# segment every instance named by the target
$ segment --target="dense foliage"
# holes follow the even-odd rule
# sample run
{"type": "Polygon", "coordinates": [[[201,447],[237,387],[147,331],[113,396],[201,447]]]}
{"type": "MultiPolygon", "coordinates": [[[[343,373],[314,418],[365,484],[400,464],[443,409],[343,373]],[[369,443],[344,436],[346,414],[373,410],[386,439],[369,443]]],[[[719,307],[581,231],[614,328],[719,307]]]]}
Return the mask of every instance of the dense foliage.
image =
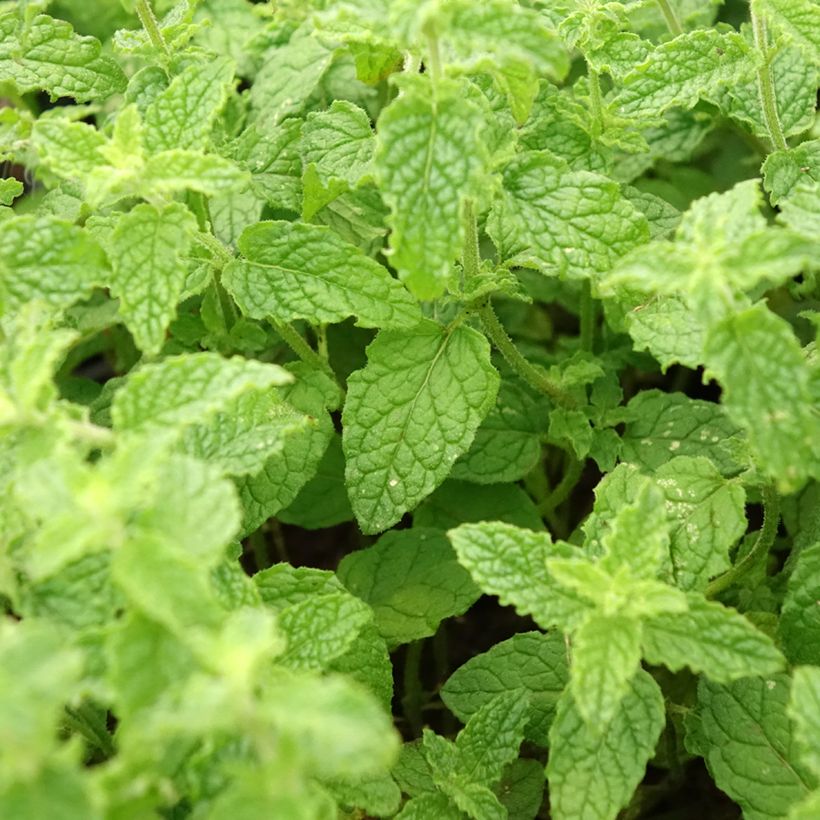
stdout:
{"type": "Polygon", "coordinates": [[[615,818],[820,818],[820,292],[820,125],[816,115],[820,9],[817,0],[299,0],[253,4],[245,0],[10,0],[0,7],[0,460],[0,818],[77,820],[302,820],[399,816],[405,820],[605,820],[615,818]]]}

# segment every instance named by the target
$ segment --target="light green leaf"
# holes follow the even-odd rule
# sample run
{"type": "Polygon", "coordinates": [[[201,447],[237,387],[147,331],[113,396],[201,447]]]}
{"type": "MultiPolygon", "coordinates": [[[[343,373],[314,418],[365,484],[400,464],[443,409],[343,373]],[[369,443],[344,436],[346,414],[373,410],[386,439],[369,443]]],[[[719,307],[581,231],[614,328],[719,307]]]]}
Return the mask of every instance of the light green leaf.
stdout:
{"type": "Polygon", "coordinates": [[[768,636],[761,632],[734,610],[691,593],[688,597],[689,608],[687,612],[656,615],[643,622],[643,649],[646,659],[652,664],[663,664],[675,672],[686,666],[696,673],[703,673],[713,682],[726,683],[745,676],[773,674],[783,667],[784,660],[768,636]]]}
{"type": "Polygon", "coordinates": [[[344,675],[350,679],[357,681],[376,697],[386,713],[390,714],[393,695],[393,667],[387,645],[379,633],[373,621],[365,625],[345,653],[334,659],[329,665],[329,670],[344,675]]]}
{"type": "Polygon", "coordinates": [[[799,44],[806,49],[809,56],[816,63],[820,63],[820,7],[812,0],[753,0],[753,4],[757,11],[761,11],[777,25],[787,32],[799,44]]]}
{"type": "Polygon", "coordinates": [[[363,532],[378,532],[392,525],[434,490],[447,476],[455,460],[469,448],[477,428],[494,403],[500,378],[490,362],[490,348],[483,334],[463,325],[448,330],[428,320],[411,331],[382,331],[367,349],[368,365],[350,376],[343,416],[343,445],[347,462],[346,476],[352,505],[363,532]]]}
{"type": "Polygon", "coordinates": [[[649,229],[646,219],[621,193],[618,185],[604,176],[583,171],[571,171],[563,162],[546,152],[531,152],[520,155],[505,167],[503,190],[495,202],[487,223],[487,229],[505,264],[532,267],[571,278],[584,278],[608,271],[621,256],[649,238],[649,229]]]}
{"type": "Polygon", "coordinates": [[[769,155],[763,165],[764,187],[769,191],[772,204],[778,204],[801,180],[810,184],[820,182],[820,140],[808,140],[792,149],[774,152],[769,155]]]}
{"type": "MultiPolygon", "coordinates": [[[[803,181],[795,186],[786,198],[781,201],[780,208],[779,221],[794,231],[810,240],[815,241],[820,231],[820,184],[803,181]]],[[[816,261],[819,254],[815,253],[811,257],[814,267],[820,266],[816,261]]]]}
{"type": "Polygon", "coordinates": [[[286,649],[279,661],[292,668],[324,671],[331,662],[349,650],[362,629],[373,617],[372,609],[345,591],[333,594],[311,597],[285,608],[278,614],[277,625],[286,639],[286,649]]]}
{"type": "Polygon", "coordinates": [[[801,548],[793,572],[789,578],[778,627],[778,634],[789,660],[796,664],[811,664],[820,666],[820,607],[816,603],[820,598],[820,542],[801,548]]]}
{"type": "Polygon", "coordinates": [[[203,421],[227,405],[237,396],[249,390],[284,385],[293,380],[292,375],[278,366],[239,358],[225,359],[213,353],[194,353],[169,358],[159,363],[146,365],[133,373],[122,388],[115,395],[112,406],[112,417],[115,427],[121,430],[157,430],[170,427],[179,428],[203,421]]]}
{"type": "Polygon", "coordinates": [[[607,531],[600,537],[604,553],[599,565],[613,576],[622,569],[636,579],[650,580],[656,577],[660,568],[666,562],[669,546],[669,528],[660,490],[656,484],[647,478],[642,481],[636,479],[633,485],[633,496],[628,500],[624,500],[610,522],[607,531]]]}
{"type": "Polygon", "coordinates": [[[687,747],[704,758],[708,768],[718,787],[739,804],[747,820],[764,820],[787,817],[790,808],[809,795],[818,782],[809,769],[800,762],[791,724],[787,713],[790,683],[787,675],[780,674],[764,678],[746,678],[724,686],[702,677],[699,682],[697,711],[687,725],[687,747]]]}
{"type": "Polygon", "coordinates": [[[181,447],[185,452],[216,465],[228,475],[246,475],[259,472],[269,458],[281,452],[290,434],[300,434],[305,427],[316,423],[294,410],[274,391],[267,388],[247,391],[235,397],[223,410],[209,418],[207,423],[189,427],[182,436],[181,447]]]}
{"type": "Polygon", "coordinates": [[[265,60],[256,77],[250,92],[250,101],[253,114],[253,121],[265,130],[274,127],[287,115],[298,111],[311,94],[329,66],[334,53],[313,36],[300,36],[298,32],[287,44],[273,47],[265,54],[265,60]]]}
{"type": "Polygon", "coordinates": [[[377,262],[364,255],[359,249],[342,241],[332,230],[317,226],[277,221],[260,223],[244,230],[237,244],[245,259],[229,263],[223,273],[223,283],[245,313],[254,318],[263,319],[269,316],[287,322],[301,318],[317,323],[339,322],[353,314],[362,327],[412,327],[420,321],[421,313],[409,293],[377,262]]]}
{"type": "Polygon", "coordinates": [[[333,795],[337,802],[345,806],[363,809],[367,814],[379,817],[396,815],[401,802],[401,791],[390,775],[382,775],[364,779],[325,781],[324,785],[333,795]]]}
{"type": "Polygon", "coordinates": [[[75,693],[82,669],[82,654],[67,646],[63,636],[46,621],[15,622],[5,617],[0,627],[0,685],[4,694],[0,702],[0,723],[3,741],[0,754],[5,783],[19,778],[24,781],[31,778],[56,748],[58,719],[64,703],[75,693]]]}
{"type": "Polygon", "coordinates": [[[189,65],[156,97],[146,109],[142,118],[144,146],[150,154],[174,149],[191,150],[203,150],[207,147],[214,122],[232,89],[234,70],[233,62],[223,57],[189,65]]]}
{"type": "Polygon", "coordinates": [[[110,276],[106,257],[99,245],[88,233],[65,221],[53,218],[27,215],[0,220],[0,241],[3,251],[0,261],[0,313],[18,310],[25,303],[34,299],[41,300],[54,307],[65,307],[89,295],[94,286],[104,284],[110,276]]]}
{"type": "Polygon", "coordinates": [[[656,471],[655,480],[665,496],[666,512],[670,522],[670,550],[676,585],[683,589],[703,589],[709,579],[730,567],[729,551],[746,531],[745,494],[742,485],[726,481],[708,458],[681,456],[668,461],[656,471]]]}
{"type": "Polygon", "coordinates": [[[529,706],[527,694],[524,690],[510,690],[493,696],[474,713],[456,738],[456,746],[461,755],[460,768],[471,781],[488,786],[493,786],[500,780],[505,767],[518,757],[519,748],[524,736],[524,730],[528,717],[529,706]]]}
{"type": "Polygon", "coordinates": [[[657,47],[644,62],[623,78],[621,89],[611,104],[622,116],[642,118],[658,117],[674,106],[692,108],[701,96],[713,93],[723,85],[750,75],[754,68],[750,45],[736,32],[719,32],[715,30],[698,30],[685,33],[657,47]]]}
{"type": "Polygon", "coordinates": [[[372,547],[348,554],[338,566],[338,577],[347,588],[373,608],[378,629],[390,646],[411,642],[434,634],[443,619],[464,613],[480,595],[468,572],[459,565],[445,536],[436,530],[414,529],[387,533],[372,547]]]}
{"type": "Polygon", "coordinates": [[[523,690],[528,696],[528,721],[524,731],[527,739],[542,746],[547,746],[547,734],[555,713],[556,703],[568,680],[568,651],[564,638],[557,632],[546,634],[531,632],[517,634],[508,640],[497,643],[488,651],[469,660],[453,673],[442,688],[440,694],[446,706],[460,719],[465,722],[495,695],[513,690],[523,690]]]}
{"type": "Polygon", "coordinates": [[[550,753],[547,769],[551,813],[555,820],[576,820],[582,816],[600,820],[615,820],[619,810],[625,806],[644,776],[646,764],[653,753],[665,721],[663,696],[657,684],[647,673],[641,670],[634,677],[626,695],[612,720],[603,732],[595,732],[583,721],[568,688],[559,702],[556,718],[550,731],[550,753]]]}
{"type": "Polygon", "coordinates": [[[820,474],[820,419],[812,410],[813,403],[809,386],[809,370],[799,345],[788,324],[761,303],[728,318],[713,328],[707,339],[705,358],[710,371],[724,387],[722,402],[731,418],[743,426],[748,436],[750,446],[762,469],[776,481],[781,490],[786,492],[800,485],[806,476],[820,474]]]}
{"type": "Polygon", "coordinates": [[[797,740],[800,760],[810,767],[815,775],[820,775],[820,668],[805,666],[795,668],[788,713],[794,723],[794,735],[797,740]]]}
{"type": "MultiPolygon", "coordinates": [[[[343,100],[335,100],[328,111],[313,112],[308,115],[302,129],[301,154],[306,172],[311,168],[317,189],[314,193],[305,191],[305,196],[319,197],[324,200],[328,195],[324,190],[336,186],[343,190],[353,186],[371,174],[375,141],[368,114],[353,103],[343,100]]],[[[303,214],[309,219],[319,207],[314,207],[303,214]]]]}
{"type": "Polygon", "coordinates": [[[112,293],[120,299],[119,310],[138,347],[149,355],[157,353],[163,344],[167,327],[174,316],[188,273],[186,257],[193,233],[197,227],[195,218],[188,209],[179,204],[170,204],[161,209],[149,204],[140,204],[120,218],[108,244],[113,273],[111,284],[112,293]]]}
{"type": "Polygon", "coordinates": [[[35,122],[32,132],[32,144],[44,167],[63,178],[82,181],[85,176],[92,173],[98,166],[108,164],[102,149],[109,143],[105,135],[92,126],[82,122],[74,122],[57,117],[48,119],[40,119],[35,122]]]}
{"type": "Polygon", "coordinates": [[[140,190],[148,195],[152,192],[168,194],[189,189],[210,196],[241,190],[250,182],[249,175],[232,162],[221,157],[178,149],[171,149],[155,155],[149,158],[139,176],[140,190]]]}
{"type": "Polygon", "coordinates": [[[390,261],[413,294],[420,299],[432,299],[442,294],[453,263],[460,252],[463,240],[461,217],[463,200],[480,195],[487,160],[486,150],[480,138],[483,117],[480,109],[468,100],[462,84],[447,80],[432,87],[427,76],[404,80],[401,94],[384,110],[377,123],[376,176],[385,201],[391,210],[390,261]]]}
{"type": "MultiPolygon", "coordinates": [[[[636,349],[647,349],[661,365],[664,371],[674,364],[682,364],[693,369],[700,366],[706,331],[702,316],[696,311],[688,307],[682,299],[669,295],[654,295],[640,300],[625,316],[626,327],[635,344],[636,349]]],[[[643,391],[635,397],[643,395],[643,391]]]]}
{"type": "Polygon", "coordinates": [[[14,178],[0,178],[0,205],[7,206],[11,205],[15,198],[19,197],[23,193],[24,189],[23,183],[14,178]]]}
{"type": "Polygon", "coordinates": [[[590,732],[594,734],[604,732],[619,711],[621,703],[630,691],[630,682],[635,675],[640,663],[642,630],[640,622],[633,618],[614,615],[590,615],[573,634],[570,688],[575,706],[590,732]]]}
{"type": "Polygon", "coordinates": [[[580,623],[591,606],[577,594],[557,582],[547,571],[547,559],[557,557],[570,559],[579,557],[579,551],[562,542],[555,544],[547,532],[534,532],[498,522],[473,524],[465,524],[448,532],[459,559],[485,593],[497,596],[503,605],[513,605],[521,615],[531,615],[543,628],[548,629],[557,624],[564,628],[580,623]]]}
{"type": "Polygon", "coordinates": [[[646,390],[638,393],[627,405],[629,416],[622,439],[624,460],[655,471],[675,456],[708,457],[724,475],[731,475],[740,471],[738,456],[743,454],[744,443],[742,432],[719,404],[689,398],[681,393],[666,393],[656,390],[646,390]]]}
{"type": "Polygon", "coordinates": [[[285,208],[297,213],[301,210],[302,196],[302,165],[299,150],[300,141],[303,124],[301,120],[290,118],[269,129],[263,129],[256,125],[249,125],[229,148],[228,155],[252,175],[252,187],[261,199],[276,207],[285,208]]]}
{"type": "Polygon", "coordinates": [[[54,98],[63,96],[72,97],[78,101],[102,100],[125,89],[126,79],[122,71],[113,59],[101,55],[101,45],[95,38],[77,36],[69,23],[41,14],[36,16],[29,22],[23,22],[14,11],[0,15],[0,81],[11,81],[21,94],[38,90],[46,91],[54,98]]]}

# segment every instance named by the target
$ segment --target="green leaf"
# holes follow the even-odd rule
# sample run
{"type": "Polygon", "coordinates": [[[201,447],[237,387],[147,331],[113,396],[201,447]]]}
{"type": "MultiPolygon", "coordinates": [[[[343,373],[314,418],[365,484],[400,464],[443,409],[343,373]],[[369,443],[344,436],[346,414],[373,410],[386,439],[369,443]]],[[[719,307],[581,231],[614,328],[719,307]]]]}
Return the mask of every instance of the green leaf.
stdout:
{"type": "Polygon", "coordinates": [[[499,521],[536,531],[544,529],[544,524],[532,499],[516,484],[478,485],[452,480],[448,480],[443,484],[416,509],[413,516],[414,524],[420,527],[433,527],[443,530],[451,529],[462,523],[485,521],[499,521]]]}
{"type": "Polygon", "coordinates": [[[618,713],[620,705],[630,690],[630,682],[640,665],[642,632],[640,622],[630,617],[603,615],[590,615],[574,633],[573,642],[570,686],[575,707],[592,733],[604,731],[618,713]]]}
{"type": "Polygon", "coordinates": [[[800,762],[787,712],[790,682],[786,675],[780,674],[765,678],[747,678],[724,686],[701,678],[698,688],[698,709],[687,725],[687,747],[704,758],[710,773],[718,786],[740,805],[748,820],[787,817],[790,808],[808,795],[817,782],[810,770],[800,762]]]}
{"type": "Polygon", "coordinates": [[[282,396],[293,408],[311,418],[309,423],[286,436],[282,450],[269,457],[260,471],[236,480],[245,512],[243,531],[249,534],[267,519],[292,503],[302,488],[315,474],[333,435],[333,425],[326,408],[330,400],[326,388],[330,380],[323,374],[298,365],[290,364],[291,370],[296,373],[298,380],[293,386],[282,391],[282,396]]]}
{"type": "Polygon", "coordinates": [[[792,663],[820,665],[820,608],[816,603],[820,598],[820,542],[803,548],[799,553],[794,570],[789,578],[778,628],[778,634],[788,658],[792,663]]]}
{"type": "Polygon", "coordinates": [[[295,35],[288,43],[269,50],[251,88],[250,100],[254,121],[263,129],[273,128],[288,114],[298,112],[317,85],[330,64],[333,53],[315,37],[295,35]]]}
{"type": "Polygon", "coordinates": [[[792,685],[790,701],[787,711],[794,724],[794,733],[799,749],[799,756],[802,762],[809,766],[815,775],[820,775],[820,703],[820,669],[806,666],[795,669],[792,685]]]}
{"type": "Polygon", "coordinates": [[[746,430],[751,448],[761,467],[786,492],[800,485],[807,475],[817,475],[820,470],[820,454],[817,449],[820,441],[820,420],[811,410],[813,404],[809,386],[809,370],[798,343],[788,324],[761,303],[729,318],[714,327],[708,336],[705,357],[710,371],[720,382],[724,389],[722,401],[729,415],[746,430]]]}
{"type": "Polygon", "coordinates": [[[483,118],[480,109],[468,100],[463,85],[448,80],[431,87],[428,77],[405,78],[402,84],[402,93],[383,111],[377,123],[376,176],[385,201],[391,211],[390,261],[411,292],[419,299],[431,299],[442,295],[454,261],[459,256],[463,240],[461,217],[463,200],[480,195],[487,158],[480,134],[483,118]]]}
{"type": "Polygon", "coordinates": [[[27,215],[0,220],[0,241],[4,250],[0,262],[0,313],[18,310],[25,303],[35,299],[43,301],[54,307],[65,307],[89,295],[94,286],[104,284],[110,276],[105,254],[94,239],[87,233],[65,221],[53,218],[27,215]]]}
{"type": "Polygon", "coordinates": [[[550,731],[550,753],[547,769],[551,814],[557,820],[573,820],[580,817],[594,817],[603,820],[613,820],[628,801],[644,776],[646,763],[652,755],[665,722],[663,695],[654,680],[641,669],[632,680],[628,692],[610,723],[602,732],[593,731],[583,720],[568,689],[559,702],[556,718],[550,731]]]}
{"type": "Polygon", "coordinates": [[[546,560],[556,557],[571,559],[579,555],[576,549],[562,542],[555,544],[547,532],[534,532],[498,522],[473,524],[464,524],[448,533],[460,561],[468,570],[477,584],[485,593],[498,596],[501,604],[514,606],[520,615],[531,615],[545,630],[559,624],[563,628],[580,623],[591,606],[580,596],[556,581],[547,570],[546,560]]]}
{"type": "Polygon", "coordinates": [[[239,358],[225,359],[213,353],[195,353],[169,358],[159,363],[146,365],[130,376],[126,383],[115,395],[112,407],[112,417],[115,427],[121,430],[158,430],[169,427],[179,428],[203,421],[227,405],[236,397],[249,390],[284,385],[293,380],[291,374],[277,366],[239,358]]]}
{"type": "Polygon", "coordinates": [[[344,481],[345,465],[340,436],[334,434],[317,468],[315,476],[303,486],[294,500],[287,508],[280,511],[277,517],[285,523],[293,524],[309,530],[322,529],[353,520],[354,516],[346,491],[344,481]]]}
{"type": "Polygon", "coordinates": [[[350,649],[362,629],[373,617],[371,609],[356,598],[343,592],[308,598],[283,609],[278,615],[277,624],[286,640],[286,650],[279,660],[287,666],[297,669],[325,670],[331,662],[350,649]]]}
{"type": "Polygon", "coordinates": [[[726,683],[750,675],[768,675],[781,670],[785,661],[768,636],[761,632],[749,621],[734,610],[693,594],[688,597],[689,608],[687,612],[660,614],[643,621],[643,652],[649,663],[665,665],[675,672],[686,666],[696,673],[703,672],[709,680],[719,683],[726,683]]]}
{"type": "Polygon", "coordinates": [[[352,592],[372,607],[379,632],[391,647],[433,635],[443,619],[464,613],[480,595],[466,570],[457,563],[454,553],[443,533],[433,530],[414,528],[385,534],[373,547],[351,553],[343,558],[337,570],[339,579],[352,592]]]}
{"type": "Polygon", "coordinates": [[[504,768],[518,757],[519,748],[524,736],[524,729],[528,718],[529,706],[527,694],[522,690],[512,690],[495,695],[485,702],[471,717],[456,739],[456,745],[461,757],[460,768],[469,779],[478,784],[493,786],[501,779],[504,768]]]}
{"type": "Polygon", "coordinates": [[[505,264],[538,268],[546,273],[572,278],[584,278],[608,271],[622,255],[648,239],[649,231],[646,219],[621,193],[618,185],[605,177],[584,171],[572,171],[563,162],[546,152],[531,152],[520,155],[505,167],[502,193],[495,201],[487,223],[487,230],[505,264]]]}
{"type": "Polygon", "coordinates": [[[456,461],[450,474],[452,478],[486,484],[517,481],[530,472],[540,458],[542,449],[543,421],[546,405],[546,400],[536,396],[518,381],[502,380],[495,405],[478,429],[472,445],[466,454],[456,461]]]}
{"type": "Polygon", "coordinates": [[[146,162],[143,170],[139,177],[140,190],[146,194],[155,193],[168,194],[189,189],[210,196],[244,189],[249,181],[249,175],[232,162],[221,157],[180,149],[171,149],[152,156],[146,162]]]}
{"type": "Polygon", "coordinates": [[[775,23],[790,35],[800,45],[806,49],[807,53],[815,63],[820,63],[820,8],[811,0],[753,0],[753,5],[757,11],[761,11],[775,23]]]}
{"type": "Polygon", "coordinates": [[[653,472],[675,457],[709,458],[723,475],[730,475],[739,472],[738,454],[742,454],[744,445],[742,432],[719,404],[689,398],[681,393],[666,393],[656,390],[646,390],[638,393],[627,405],[628,419],[622,439],[623,443],[622,457],[628,462],[633,462],[653,472]]]}
{"type": "Polygon", "coordinates": [[[263,222],[246,229],[239,238],[238,246],[245,259],[232,262],[223,271],[223,283],[245,314],[261,320],[269,316],[287,322],[302,318],[316,323],[339,322],[352,315],[363,327],[412,327],[420,321],[421,314],[412,297],[378,262],[367,257],[357,248],[344,242],[330,229],[300,223],[263,222]]]}
{"type": "Polygon", "coordinates": [[[820,140],[807,140],[793,149],[771,153],[763,164],[764,186],[769,193],[772,204],[778,204],[801,180],[810,184],[820,181],[820,140]]]}
{"type": "Polygon", "coordinates": [[[623,116],[639,118],[658,117],[674,106],[692,108],[701,96],[712,94],[723,85],[749,76],[754,67],[749,44],[736,32],[719,32],[715,30],[698,30],[685,33],[657,47],[645,61],[624,77],[621,89],[611,104],[623,116]]]}
{"type": "Polygon", "coordinates": [[[745,492],[739,484],[731,483],[722,477],[714,465],[707,458],[680,456],[672,459],[660,467],[655,474],[656,483],[662,489],[666,502],[666,512],[670,522],[670,550],[676,585],[683,589],[703,589],[711,578],[730,567],[729,550],[746,532],[745,492]]]}
{"type": "Polygon", "coordinates": [[[192,150],[203,150],[207,147],[215,119],[224,105],[232,88],[234,73],[234,65],[229,59],[220,58],[190,65],[173,79],[169,85],[151,103],[146,109],[143,116],[143,139],[145,148],[150,154],[173,149],[192,150]]]}
{"type": "Polygon", "coordinates": [[[149,355],[157,353],[163,344],[167,327],[173,318],[188,275],[187,256],[192,234],[196,229],[196,221],[188,209],[178,204],[170,204],[161,209],[148,204],[140,204],[119,219],[108,246],[113,272],[111,283],[112,293],[120,299],[119,310],[138,347],[149,355]]]}
{"type": "Polygon", "coordinates": [[[376,533],[392,525],[434,490],[448,474],[454,461],[468,449],[479,425],[494,403],[500,378],[491,364],[489,346],[483,335],[463,325],[448,330],[428,320],[411,331],[382,331],[367,349],[368,365],[350,376],[343,416],[343,445],[347,462],[346,477],[353,509],[364,532],[376,533]]]}
{"type": "Polygon", "coordinates": [[[557,700],[569,680],[567,648],[564,638],[557,632],[546,634],[529,632],[516,634],[511,638],[496,644],[488,651],[469,660],[452,674],[442,688],[440,694],[446,706],[461,720],[465,722],[495,695],[513,690],[526,691],[528,704],[525,735],[528,740],[546,747],[548,731],[554,717],[557,700]]]}
{"type": "Polygon", "coordinates": [[[126,77],[113,59],[101,55],[101,45],[95,38],[77,36],[69,23],[41,14],[26,22],[19,20],[16,13],[8,12],[0,16],[0,81],[11,81],[21,94],[38,90],[46,91],[54,98],[63,96],[72,97],[79,102],[104,99],[125,89],[126,77]]]}
{"type": "Polygon", "coordinates": [[[533,820],[537,815],[543,801],[545,782],[543,765],[537,760],[526,758],[520,758],[508,767],[500,783],[496,788],[496,792],[502,805],[507,809],[509,820],[533,820]]]}

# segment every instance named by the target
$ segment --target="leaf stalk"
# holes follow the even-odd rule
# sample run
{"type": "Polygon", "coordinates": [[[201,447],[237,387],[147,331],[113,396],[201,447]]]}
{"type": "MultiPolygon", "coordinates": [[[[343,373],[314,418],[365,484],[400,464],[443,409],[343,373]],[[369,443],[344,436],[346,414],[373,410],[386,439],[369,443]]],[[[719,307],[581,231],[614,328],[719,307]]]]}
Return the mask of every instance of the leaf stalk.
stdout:
{"type": "Polygon", "coordinates": [[[669,0],[657,0],[657,3],[663,15],[669,30],[675,38],[685,32],[680,22],[674,9],[669,2],[669,0]]]}
{"type": "Polygon", "coordinates": [[[763,60],[763,64],[758,68],[757,75],[758,92],[766,128],[770,140],[775,150],[786,150],[788,147],[778,112],[776,93],[771,65],[773,53],[769,46],[766,22],[752,7],[751,12],[751,20],[755,45],[763,60]]]}
{"type": "Polygon", "coordinates": [[[161,51],[165,58],[170,58],[171,54],[151,5],[150,0],[136,0],[135,6],[135,10],[150,40],[154,47],[161,51]]]}

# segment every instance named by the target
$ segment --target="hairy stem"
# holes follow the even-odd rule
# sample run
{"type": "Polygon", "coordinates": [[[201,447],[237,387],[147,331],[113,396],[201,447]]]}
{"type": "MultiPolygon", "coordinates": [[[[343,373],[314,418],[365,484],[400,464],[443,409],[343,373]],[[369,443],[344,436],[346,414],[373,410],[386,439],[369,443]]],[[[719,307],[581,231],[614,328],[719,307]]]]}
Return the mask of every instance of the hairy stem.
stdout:
{"type": "Polygon", "coordinates": [[[568,461],[563,476],[552,492],[538,506],[538,510],[542,517],[548,517],[567,499],[577,483],[581,475],[583,464],[568,453],[568,461]]]}
{"type": "Polygon", "coordinates": [[[778,113],[776,93],[771,67],[772,53],[769,47],[767,30],[765,21],[752,7],[751,16],[755,45],[763,59],[763,65],[757,70],[757,86],[765,124],[770,140],[775,150],[786,150],[788,147],[778,113]]]}
{"type": "Polygon", "coordinates": [[[594,343],[594,334],[596,315],[596,306],[591,294],[591,284],[588,279],[583,281],[581,287],[579,319],[580,317],[580,346],[583,351],[592,351],[594,343]]]}
{"type": "Polygon", "coordinates": [[[775,488],[769,485],[763,488],[763,523],[756,540],[750,551],[745,556],[726,572],[716,578],[707,585],[705,592],[706,598],[713,598],[730,587],[756,565],[759,560],[768,553],[774,541],[776,535],[780,517],[780,501],[779,496],[775,488]]]}
{"type": "Polygon", "coordinates": [[[674,37],[681,35],[684,31],[675,11],[668,0],[657,0],[657,3],[663,15],[669,29],[674,37]]]}
{"type": "Polygon", "coordinates": [[[496,348],[519,377],[536,390],[546,395],[556,403],[565,406],[574,406],[576,401],[542,370],[529,362],[521,353],[509,337],[505,329],[498,319],[489,300],[483,306],[478,309],[478,314],[487,333],[496,348]]]}
{"type": "Polygon", "coordinates": [[[315,351],[311,347],[298,331],[291,324],[270,318],[270,323],[276,332],[283,340],[303,362],[322,371],[331,377],[335,381],[335,377],[328,363],[315,351]]]}
{"type": "Polygon", "coordinates": [[[151,6],[150,0],[136,0],[135,10],[152,44],[163,53],[166,58],[170,58],[170,52],[160,29],[159,24],[151,6]]]}

